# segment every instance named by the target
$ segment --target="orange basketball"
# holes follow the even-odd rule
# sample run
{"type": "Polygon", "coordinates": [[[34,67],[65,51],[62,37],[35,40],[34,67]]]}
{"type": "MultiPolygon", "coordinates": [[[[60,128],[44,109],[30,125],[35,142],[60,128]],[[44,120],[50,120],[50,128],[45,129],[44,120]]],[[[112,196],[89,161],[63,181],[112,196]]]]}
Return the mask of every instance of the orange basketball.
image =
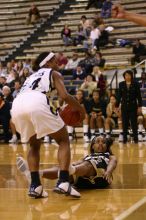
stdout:
{"type": "Polygon", "coordinates": [[[72,106],[68,105],[60,112],[60,115],[66,125],[71,126],[77,126],[80,122],[80,112],[74,109],[73,108],[72,106]]]}

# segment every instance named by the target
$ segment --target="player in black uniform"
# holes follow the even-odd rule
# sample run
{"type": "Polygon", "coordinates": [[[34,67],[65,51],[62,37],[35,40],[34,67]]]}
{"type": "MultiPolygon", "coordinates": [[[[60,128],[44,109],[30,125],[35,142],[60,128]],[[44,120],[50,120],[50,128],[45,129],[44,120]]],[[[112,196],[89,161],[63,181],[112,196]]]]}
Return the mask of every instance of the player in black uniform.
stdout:
{"type": "MultiPolygon", "coordinates": [[[[112,175],[113,171],[116,167],[117,163],[117,161],[116,157],[112,154],[111,147],[111,146],[113,142],[111,138],[108,138],[108,139],[103,136],[98,136],[93,139],[90,146],[90,151],[89,155],[88,155],[79,161],[76,162],[71,164],[69,172],[70,172],[71,181],[76,187],[81,188],[91,189],[94,188],[103,188],[108,186],[112,181],[112,175]]],[[[40,174],[43,178],[54,179],[58,178],[59,170],[58,166],[44,170],[40,170],[40,174]]],[[[29,170],[28,170],[26,161],[20,156],[18,157],[17,158],[17,167],[26,177],[29,182],[30,177],[29,170]]]]}

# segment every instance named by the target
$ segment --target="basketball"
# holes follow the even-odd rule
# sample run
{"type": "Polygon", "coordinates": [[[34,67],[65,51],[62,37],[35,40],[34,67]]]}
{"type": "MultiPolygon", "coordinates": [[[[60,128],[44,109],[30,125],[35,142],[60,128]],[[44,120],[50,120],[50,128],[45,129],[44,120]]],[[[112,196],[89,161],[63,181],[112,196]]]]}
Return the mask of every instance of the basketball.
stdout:
{"type": "Polygon", "coordinates": [[[80,122],[80,112],[74,109],[72,106],[68,105],[60,112],[60,115],[66,125],[71,126],[77,126],[80,122]]]}

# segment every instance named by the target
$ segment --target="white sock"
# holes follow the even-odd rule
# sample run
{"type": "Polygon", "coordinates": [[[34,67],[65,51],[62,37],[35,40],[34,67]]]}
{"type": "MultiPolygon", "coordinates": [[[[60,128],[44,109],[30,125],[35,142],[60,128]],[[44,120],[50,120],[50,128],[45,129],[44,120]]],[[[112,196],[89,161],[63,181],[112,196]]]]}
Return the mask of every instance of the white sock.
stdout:
{"type": "Polygon", "coordinates": [[[88,133],[88,130],[89,126],[87,125],[83,125],[83,133],[88,133]]]}

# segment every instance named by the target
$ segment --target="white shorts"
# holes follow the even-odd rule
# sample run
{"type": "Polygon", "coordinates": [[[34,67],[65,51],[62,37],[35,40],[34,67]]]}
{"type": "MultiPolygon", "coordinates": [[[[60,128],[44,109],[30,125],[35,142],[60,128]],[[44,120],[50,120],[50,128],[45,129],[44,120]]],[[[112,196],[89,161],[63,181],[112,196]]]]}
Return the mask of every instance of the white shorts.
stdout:
{"type": "Polygon", "coordinates": [[[31,137],[36,134],[37,135],[37,139],[39,139],[49,134],[54,133],[63,128],[64,124],[64,123],[59,114],[54,115],[51,111],[49,104],[47,103],[47,99],[46,95],[36,91],[29,91],[18,95],[14,100],[12,106],[11,112],[12,118],[13,123],[15,124],[16,130],[20,133],[22,142],[28,142],[30,138],[31,137]]]}

